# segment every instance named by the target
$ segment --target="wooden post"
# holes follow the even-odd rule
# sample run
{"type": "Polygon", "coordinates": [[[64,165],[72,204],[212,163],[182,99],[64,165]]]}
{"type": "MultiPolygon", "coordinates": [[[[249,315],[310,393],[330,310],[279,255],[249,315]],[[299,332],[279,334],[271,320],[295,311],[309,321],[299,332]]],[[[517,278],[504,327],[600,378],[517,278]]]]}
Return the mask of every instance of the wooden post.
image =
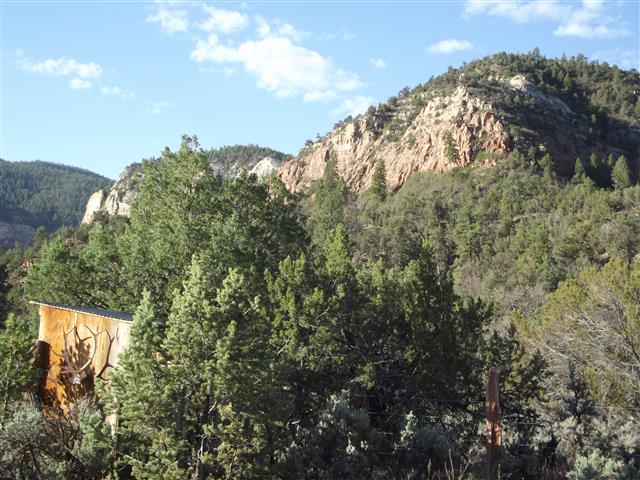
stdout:
{"type": "Polygon", "coordinates": [[[502,456],[502,437],[501,414],[499,391],[499,378],[505,367],[491,367],[489,372],[486,395],[486,412],[487,456],[488,479],[493,480],[496,478],[498,463],[502,456]]]}

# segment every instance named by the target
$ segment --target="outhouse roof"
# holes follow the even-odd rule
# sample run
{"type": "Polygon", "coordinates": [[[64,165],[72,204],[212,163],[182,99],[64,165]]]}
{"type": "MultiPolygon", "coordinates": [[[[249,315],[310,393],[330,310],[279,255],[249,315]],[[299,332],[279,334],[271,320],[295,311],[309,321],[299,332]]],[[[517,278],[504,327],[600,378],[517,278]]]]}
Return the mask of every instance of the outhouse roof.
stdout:
{"type": "Polygon", "coordinates": [[[67,311],[91,315],[106,318],[130,322],[133,320],[133,316],[129,313],[92,307],[76,306],[66,305],[53,302],[44,302],[30,301],[29,304],[41,305],[67,311]]]}

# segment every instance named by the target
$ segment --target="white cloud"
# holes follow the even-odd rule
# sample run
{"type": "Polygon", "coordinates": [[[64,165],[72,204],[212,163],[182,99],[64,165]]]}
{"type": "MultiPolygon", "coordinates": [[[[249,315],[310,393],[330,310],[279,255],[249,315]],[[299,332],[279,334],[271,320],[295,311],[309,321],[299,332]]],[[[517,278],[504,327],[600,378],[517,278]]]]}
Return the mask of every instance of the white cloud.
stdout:
{"type": "Polygon", "coordinates": [[[222,44],[216,34],[210,34],[207,40],[199,40],[191,54],[191,58],[198,63],[209,62],[220,64],[241,64],[247,72],[257,77],[257,86],[273,93],[278,97],[289,97],[302,95],[305,101],[316,101],[334,97],[337,93],[352,91],[364,85],[357,75],[348,72],[335,66],[329,59],[324,57],[317,52],[297,44],[289,37],[273,34],[267,23],[268,30],[263,24],[258,27],[263,38],[256,40],[248,40],[236,45],[230,43],[222,44]]]}
{"type": "Polygon", "coordinates": [[[49,59],[39,62],[33,63],[28,59],[24,58],[20,60],[20,64],[25,71],[42,75],[65,76],[70,74],[82,79],[92,79],[99,78],[102,73],[102,68],[99,64],[92,62],[82,63],[73,58],[69,59],[62,57],[57,59],[49,59]]]}
{"type": "Polygon", "coordinates": [[[300,31],[296,29],[291,25],[279,19],[275,19],[271,23],[261,16],[256,16],[255,18],[257,25],[257,32],[261,38],[274,37],[284,37],[292,39],[294,42],[299,43],[310,35],[308,32],[300,31]]]}
{"type": "Polygon", "coordinates": [[[135,97],[135,92],[126,90],[118,86],[105,86],[107,85],[101,87],[100,92],[104,95],[115,96],[119,97],[123,99],[129,99],[135,97]]]}
{"type": "Polygon", "coordinates": [[[620,19],[609,14],[613,3],[606,6],[604,0],[583,0],[581,4],[564,3],[558,0],[467,0],[464,16],[468,18],[479,15],[487,15],[507,18],[517,23],[522,24],[535,21],[550,21],[557,24],[553,33],[557,36],[571,36],[583,38],[613,38],[630,35],[632,33],[620,24],[620,19]]]}
{"type": "Polygon", "coordinates": [[[163,112],[170,107],[171,107],[171,103],[164,101],[161,101],[157,102],[151,102],[150,107],[148,110],[149,113],[155,114],[159,114],[163,112]]]}
{"type": "Polygon", "coordinates": [[[356,38],[355,34],[343,28],[336,32],[327,32],[323,33],[318,36],[318,40],[324,41],[341,40],[347,42],[356,38]]]}
{"type": "Polygon", "coordinates": [[[356,97],[344,99],[338,106],[338,107],[330,113],[334,115],[350,115],[354,117],[366,111],[370,106],[377,102],[374,98],[366,96],[356,96],[356,97]]]}
{"type": "Polygon", "coordinates": [[[553,33],[557,36],[571,36],[583,38],[615,38],[623,36],[627,36],[631,33],[626,28],[611,27],[604,25],[593,26],[586,24],[573,22],[571,23],[561,25],[556,28],[553,33]]]}
{"type": "Polygon", "coordinates": [[[534,0],[530,1],[514,0],[468,0],[465,9],[465,16],[470,17],[483,14],[494,16],[506,17],[518,23],[524,23],[536,20],[556,20],[565,16],[574,8],[567,4],[561,4],[555,0],[534,0]]]}
{"type": "Polygon", "coordinates": [[[89,89],[92,85],[90,81],[80,78],[76,77],[72,79],[70,83],[70,87],[75,90],[85,89],[89,89]]]}
{"type": "Polygon", "coordinates": [[[160,6],[155,14],[149,15],[146,19],[146,23],[159,23],[162,30],[166,33],[170,34],[188,31],[189,23],[186,12],[182,10],[171,10],[167,9],[163,6],[160,6]]]}
{"type": "Polygon", "coordinates": [[[369,63],[374,66],[378,68],[385,68],[387,65],[385,61],[383,59],[379,58],[370,58],[369,63]]]}
{"type": "Polygon", "coordinates": [[[236,11],[211,7],[206,4],[202,6],[209,15],[208,19],[200,23],[199,26],[203,31],[212,32],[230,33],[238,31],[244,28],[248,23],[248,17],[243,13],[236,11]]]}
{"type": "Polygon", "coordinates": [[[469,49],[473,47],[472,43],[465,40],[449,39],[440,41],[426,48],[427,53],[432,54],[446,54],[469,49]]]}

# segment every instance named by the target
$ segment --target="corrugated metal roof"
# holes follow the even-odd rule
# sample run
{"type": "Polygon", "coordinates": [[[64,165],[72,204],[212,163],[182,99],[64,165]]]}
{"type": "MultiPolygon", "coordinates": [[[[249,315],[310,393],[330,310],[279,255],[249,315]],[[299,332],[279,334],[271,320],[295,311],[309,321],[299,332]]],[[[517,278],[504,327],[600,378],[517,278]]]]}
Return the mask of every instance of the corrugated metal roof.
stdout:
{"type": "Polygon", "coordinates": [[[30,301],[29,304],[42,305],[68,311],[79,313],[92,315],[101,317],[130,322],[134,319],[130,313],[109,310],[92,307],[73,306],[50,302],[42,302],[30,301]]]}

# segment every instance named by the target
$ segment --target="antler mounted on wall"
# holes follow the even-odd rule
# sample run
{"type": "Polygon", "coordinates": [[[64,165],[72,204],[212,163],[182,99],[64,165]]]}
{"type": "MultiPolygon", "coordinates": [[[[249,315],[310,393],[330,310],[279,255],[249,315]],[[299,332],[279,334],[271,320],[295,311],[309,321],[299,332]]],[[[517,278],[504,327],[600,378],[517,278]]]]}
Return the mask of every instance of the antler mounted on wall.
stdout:
{"type": "MultiPolygon", "coordinates": [[[[78,385],[87,379],[92,372],[90,368],[96,356],[99,344],[98,337],[103,333],[107,335],[108,339],[108,344],[106,350],[105,363],[99,372],[96,376],[101,377],[108,367],[112,366],[109,362],[109,358],[113,343],[117,335],[113,336],[106,330],[102,330],[95,332],[87,325],[83,325],[90,333],[90,337],[80,338],[77,325],[76,325],[66,332],[62,329],[64,347],[61,353],[52,352],[63,360],[59,375],[68,377],[72,385],[78,385]],[[79,359],[72,359],[73,351],[69,346],[68,337],[72,332],[77,341],[76,346],[91,338],[93,339],[93,346],[87,349],[88,357],[82,364],[78,364],[79,359]]],[[[80,353],[76,350],[76,354],[80,353]]]]}

